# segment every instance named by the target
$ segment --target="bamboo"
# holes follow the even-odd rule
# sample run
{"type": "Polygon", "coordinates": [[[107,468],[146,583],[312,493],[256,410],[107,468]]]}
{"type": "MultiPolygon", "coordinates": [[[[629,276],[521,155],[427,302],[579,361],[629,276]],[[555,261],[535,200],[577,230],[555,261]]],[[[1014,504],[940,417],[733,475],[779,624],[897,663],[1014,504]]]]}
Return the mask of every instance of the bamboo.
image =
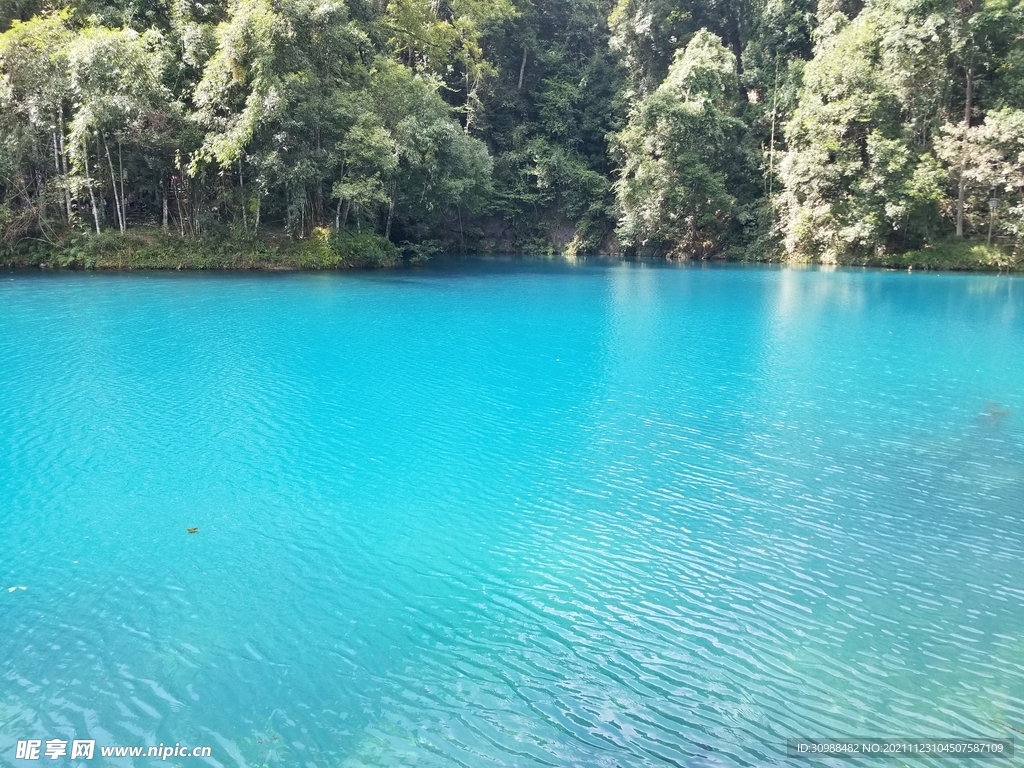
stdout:
{"type": "Polygon", "coordinates": [[[119,173],[120,193],[122,205],[121,216],[122,214],[122,232],[127,228],[127,200],[124,187],[125,175],[122,153],[121,143],[118,139],[119,173]]]}
{"type": "Polygon", "coordinates": [[[70,191],[68,185],[69,174],[68,169],[67,154],[65,148],[64,136],[63,107],[60,105],[58,113],[59,141],[61,162],[64,178],[64,189],[65,203],[69,225],[73,215],[70,191]]]}
{"type": "Polygon", "coordinates": [[[183,238],[185,234],[184,213],[181,204],[181,184],[180,181],[174,186],[176,205],[178,212],[178,219],[180,236],[183,238]]]}
{"type": "Polygon", "coordinates": [[[120,232],[124,233],[124,227],[121,212],[121,205],[118,194],[118,188],[111,156],[105,132],[102,137],[105,151],[108,162],[112,185],[116,213],[120,232]]]}
{"type": "MultiPolygon", "coordinates": [[[[58,154],[58,145],[56,131],[55,129],[51,131],[52,135],[52,140],[54,152],[54,163],[56,172],[59,177],[60,173],[60,166],[58,154]]],[[[70,212],[68,212],[68,221],[70,224],[70,212]]]]}
{"type": "Polygon", "coordinates": [[[776,56],[776,63],[775,82],[773,92],[772,113],[770,147],[769,184],[769,200],[773,192],[774,170],[775,139],[777,100],[779,73],[779,60],[776,56]]]}
{"type": "Polygon", "coordinates": [[[169,217],[168,194],[168,190],[162,177],[160,180],[160,187],[162,198],[162,229],[166,232],[169,228],[169,217]]]}
{"type": "Polygon", "coordinates": [[[239,157],[238,162],[239,186],[240,187],[243,224],[243,230],[247,232],[248,230],[245,195],[243,174],[241,157],[239,157]]]}
{"type": "Polygon", "coordinates": [[[390,235],[395,207],[396,187],[396,183],[392,180],[389,208],[386,225],[385,238],[390,240],[390,235]]]}
{"type": "Polygon", "coordinates": [[[95,225],[96,233],[100,235],[100,226],[99,215],[92,183],[89,172],[88,157],[88,149],[87,145],[83,140],[83,154],[85,171],[87,184],[89,191],[92,211],[95,225]]]}
{"type": "Polygon", "coordinates": [[[966,167],[968,147],[967,145],[970,126],[973,94],[973,66],[969,66],[967,74],[966,94],[964,115],[963,138],[963,144],[961,150],[961,158],[956,221],[956,236],[961,239],[964,235],[964,215],[966,191],[966,167]]]}

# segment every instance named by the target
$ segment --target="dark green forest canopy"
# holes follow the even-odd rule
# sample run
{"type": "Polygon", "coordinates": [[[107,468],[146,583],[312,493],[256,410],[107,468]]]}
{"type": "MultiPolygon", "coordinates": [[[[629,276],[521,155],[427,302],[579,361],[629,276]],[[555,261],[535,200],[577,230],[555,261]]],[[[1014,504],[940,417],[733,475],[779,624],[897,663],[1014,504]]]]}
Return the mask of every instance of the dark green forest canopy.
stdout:
{"type": "Polygon", "coordinates": [[[0,247],[119,233],[167,231],[168,236],[303,239],[349,233],[386,238],[411,254],[443,249],[708,256],[856,263],[950,242],[991,242],[1005,253],[1017,253],[1024,228],[1024,10],[1017,0],[514,0],[89,0],[74,3],[0,0],[0,247]]]}

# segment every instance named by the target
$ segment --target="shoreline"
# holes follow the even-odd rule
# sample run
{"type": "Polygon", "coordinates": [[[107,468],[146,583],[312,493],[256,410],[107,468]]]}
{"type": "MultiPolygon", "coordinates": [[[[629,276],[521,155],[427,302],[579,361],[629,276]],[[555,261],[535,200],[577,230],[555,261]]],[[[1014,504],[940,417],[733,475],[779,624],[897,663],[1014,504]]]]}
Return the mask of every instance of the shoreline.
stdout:
{"type": "MultiPolygon", "coordinates": [[[[339,233],[320,228],[301,240],[271,233],[258,237],[206,236],[180,237],[176,234],[137,230],[126,233],[76,234],[55,242],[24,240],[12,248],[0,249],[0,269],[9,270],[124,272],[139,271],[238,272],[300,272],[391,269],[417,265],[430,257],[403,258],[398,247],[377,234],[339,233]]],[[[623,261],[765,265],[817,268],[870,268],[890,271],[953,272],[988,274],[1019,274],[1024,272],[1024,259],[978,242],[945,242],[927,249],[833,263],[802,261],[741,259],[725,255],[700,259],[638,258],[611,253],[570,256],[562,254],[479,252],[461,258],[497,257],[514,258],[580,259],[595,258],[623,261]]]]}

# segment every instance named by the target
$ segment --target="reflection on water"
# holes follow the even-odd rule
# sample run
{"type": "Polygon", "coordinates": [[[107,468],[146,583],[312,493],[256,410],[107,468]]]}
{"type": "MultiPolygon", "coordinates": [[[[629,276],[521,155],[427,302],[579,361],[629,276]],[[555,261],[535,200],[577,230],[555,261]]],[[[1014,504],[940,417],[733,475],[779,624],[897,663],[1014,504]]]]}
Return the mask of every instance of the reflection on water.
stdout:
{"type": "Polygon", "coordinates": [[[1024,317],[1016,278],[838,271],[481,261],[391,274],[250,276],[10,276],[0,283],[0,504],[0,765],[13,765],[17,738],[95,738],[101,744],[209,744],[219,765],[783,765],[786,738],[797,736],[1012,736],[1024,723],[1024,425],[1024,317]]]}

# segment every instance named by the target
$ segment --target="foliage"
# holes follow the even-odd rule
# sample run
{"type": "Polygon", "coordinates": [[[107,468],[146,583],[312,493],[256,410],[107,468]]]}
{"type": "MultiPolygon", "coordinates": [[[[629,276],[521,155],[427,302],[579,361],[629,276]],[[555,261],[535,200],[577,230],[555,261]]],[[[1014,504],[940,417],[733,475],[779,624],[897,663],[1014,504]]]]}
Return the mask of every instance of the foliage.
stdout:
{"type": "Polygon", "coordinates": [[[390,262],[400,250],[414,260],[438,251],[641,252],[667,255],[897,265],[905,252],[922,262],[997,266],[1019,253],[1024,227],[1024,4],[1019,0],[601,0],[173,0],[0,0],[0,249],[55,265],[176,265],[169,242],[189,265],[301,263],[311,268],[390,262]]]}
{"type": "Polygon", "coordinates": [[[675,256],[700,255],[712,252],[735,217],[736,200],[731,177],[742,175],[745,158],[739,150],[744,124],[730,115],[736,100],[736,78],[734,57],[713,34],[701,29],[684,49],[679,50],[665,80],[654,93],[640,100],[625,129],[616,140],[622,156],[622,173],[615,187],[622,212],[618,236],[626,247],[666,251],[675,256]]]}
{"type": "Polygon", "coordinates": [[[1024,233],[1024,110],[1002,109],[988,113],[984,124],[972,127],[965,132],[961,126],[948,124],[943,126],[940,139],[936,143],[937,153],[949,169],[956,168],[963,159],[962,174],[964,178],[968,203],[968,214],[973,224],[972,229],[981,232],[989,221],[998,235],[1017,246],[1024,233]]]}
{"type": "Polygon", "coordinates": [[[203,235],[182,239],[179,235],[150,230],[136,229],[123,234],[109,229],[99,234],[72,233],[52,243],[41,240],[23,240],[15,246],[0,250],[0,267],[38,267],[56,269],[183,270],[255,269],[262,270],[367,268],[393,266],[399,259],[398,249],[378,234],[366,232],[359,234],[318,229],[308,238],[299,241],[281,237],[244,238],[220,235],[203,235]]]}
{"type": "MultiPolygon", "coordinates": [[[[1009,95],[998,91],[992,71],[1005,45],[1017,45],[995,26],[1019,24],[1020,11],[993,3],[976,10],[945,0],[875,0],[850,22],[841,12],[831,15],[821,28],[813,59],[807,65],[797,107],[786,127],[787,150],[779,168],[783,189],[777,200],[787,252],[795,259],[845,263],[902,252],[944,239],[958,215],[960,187],[994,187],[971,154],[984,148],[987,158],[1009,150],[1024,126],[1001,111],[989,114],[997,128],[965,127],[964,120],[977,121],[984,99],[998,103],[1009,95]],[[964,82],[964,91],[949,87],[952,82],[964,82]]],[[[1015,219],[1012,206],[1007,226],[1015,219]]]]}
{"type": "Polygon", "coordinates": [[[990,246],[983,243],[959,240],[944,240],[924,248],[899,254],[888,254],[879,258],[865,261],[863,265],[902,269],[941,270],[1014,271],[1024,270],[1024,259],[998,246],[990,246]]]}

